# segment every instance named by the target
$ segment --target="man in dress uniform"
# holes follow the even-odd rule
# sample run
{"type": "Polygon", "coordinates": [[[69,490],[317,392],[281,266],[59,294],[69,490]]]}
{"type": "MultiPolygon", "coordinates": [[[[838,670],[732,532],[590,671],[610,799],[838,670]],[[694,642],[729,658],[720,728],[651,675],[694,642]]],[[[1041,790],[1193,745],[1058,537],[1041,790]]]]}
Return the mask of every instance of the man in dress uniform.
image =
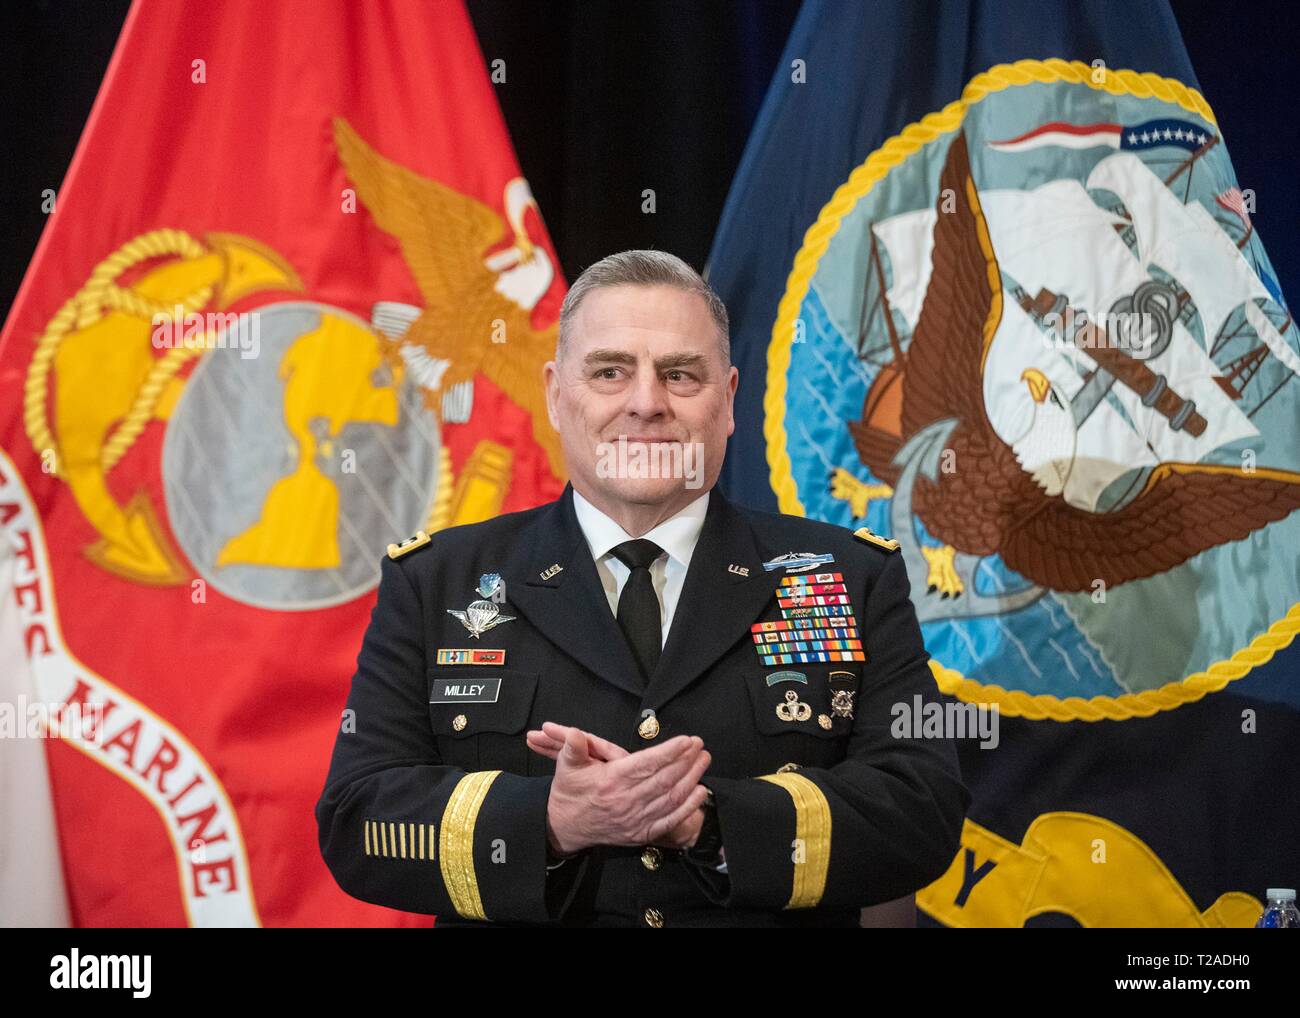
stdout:
{"type": "Polygon", "coordinates": [[[361,900],[437,916],[436,925],[709,926],[857,926],[863,907],[898,899],[939,878],[953,860],[969,800],[950,740],[890,731],[898,715],[938,699],[896,541],[803,518],[752,511],[729,503],[715,487],[733,421],[737,369],[731,365],[726,307],[685,262],[660,251],[628,251],[605,258],[580,275],[563,302],[556,356],[541,379],[571,478],[557,502],[390,545],[316,816],[322,855],[340,887],[361,900]]]}

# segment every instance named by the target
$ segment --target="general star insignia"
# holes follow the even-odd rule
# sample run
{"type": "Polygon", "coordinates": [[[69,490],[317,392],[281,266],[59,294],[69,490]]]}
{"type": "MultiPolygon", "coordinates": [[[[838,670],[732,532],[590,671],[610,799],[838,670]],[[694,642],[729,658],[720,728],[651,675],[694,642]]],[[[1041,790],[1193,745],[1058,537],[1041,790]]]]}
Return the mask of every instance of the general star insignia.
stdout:
{"type": "Polygon", "coordinates": [[[888,539],[880,535],[875,534],[866,527],[862,527],[854,532],[854,537],[861,539],[889,551],[897,550],[900,546],[900,542],[895,539],[888,539]]]}
{"type": "Polygon", "coordinates": [[[390,559],[396,559],[431,542],[431,536],[423,531],[419,531],[413,536],[399,543],[390,543],[387,548],[387,553],[390,559]]]}

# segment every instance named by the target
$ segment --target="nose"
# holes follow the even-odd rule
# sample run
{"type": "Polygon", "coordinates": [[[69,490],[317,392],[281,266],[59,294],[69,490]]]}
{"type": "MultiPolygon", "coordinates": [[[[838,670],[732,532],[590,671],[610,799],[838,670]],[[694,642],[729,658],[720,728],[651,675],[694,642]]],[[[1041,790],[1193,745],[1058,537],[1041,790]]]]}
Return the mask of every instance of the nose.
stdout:
{"type": "Polygon", "coordinates": [[[638,367],[628,394],[628,399],[625,409],[628,414],[644,419],[653,420],[667,413],[669,406],[666,387],[652,367],[638,367]]]}

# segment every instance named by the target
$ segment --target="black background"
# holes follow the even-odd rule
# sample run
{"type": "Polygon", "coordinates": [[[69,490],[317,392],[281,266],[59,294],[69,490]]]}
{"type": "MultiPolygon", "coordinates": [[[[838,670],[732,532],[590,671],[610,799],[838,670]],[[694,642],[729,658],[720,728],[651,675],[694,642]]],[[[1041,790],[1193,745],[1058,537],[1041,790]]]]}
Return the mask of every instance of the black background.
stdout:
{"type": "MultiPolygon", "coordinates": [[[[496,89],[519,158],[555,242],[567,280],[607,253],[637,246],[671,250],[702,269],[734,170],[797,11],[800,0],[467,0],[485,60],[504,59],[508,80],[496,89]],[[640,211],[644,188],[657,192],[656,214],[640,211]]],[[[5,223],[0,251],[0,310],[6,315],[42,230],[41,190],[60,186],[129,6],[128,0],[30,0],[6,7],[0,27],[0,93],[3,97],[0,201],[5,223]]],[[[1294,27],[1300,8],[1293,0],[1230,4],[1186,0],[1173,5],[1203,92],[1216,112],[1242,187],[1255,190],[1258,204],[1254,219],[1286,293],[1300,293],[1300,180],[1294,27]]]]}

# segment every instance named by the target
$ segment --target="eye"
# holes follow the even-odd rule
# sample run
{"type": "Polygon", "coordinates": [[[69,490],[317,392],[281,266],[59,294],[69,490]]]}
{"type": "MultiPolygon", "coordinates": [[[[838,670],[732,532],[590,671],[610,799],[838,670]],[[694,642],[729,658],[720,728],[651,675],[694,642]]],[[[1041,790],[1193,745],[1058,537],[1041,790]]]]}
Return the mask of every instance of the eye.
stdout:
{"type": "Polygon", "coordinates": [[[1054,390],[1049,389],[1049,395],[1052,402],[1060,408],[1064,410],[1064,406],[1054,390]]]}

